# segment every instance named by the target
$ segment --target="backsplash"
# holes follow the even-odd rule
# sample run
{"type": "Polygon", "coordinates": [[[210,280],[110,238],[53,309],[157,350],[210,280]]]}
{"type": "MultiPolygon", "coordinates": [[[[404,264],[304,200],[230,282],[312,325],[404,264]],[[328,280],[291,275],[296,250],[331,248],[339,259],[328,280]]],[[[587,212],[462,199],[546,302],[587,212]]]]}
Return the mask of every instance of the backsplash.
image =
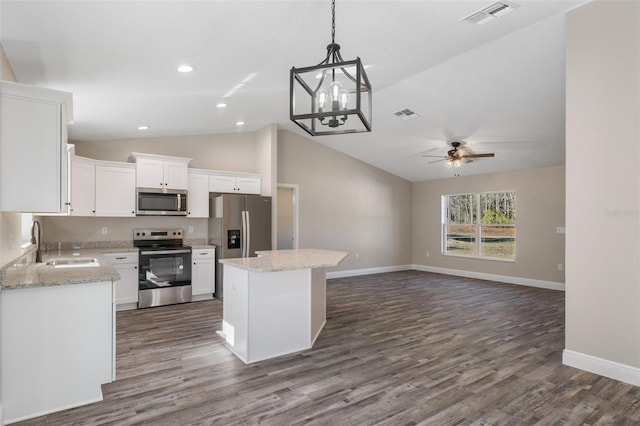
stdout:
{"type": "Polygon", "coordinates": [[[175,228],[184,229],[184,241],[201,241],[204,245],[208,236],[208,218],[194,219],[183,217],[117,217],[111,218],[99,217],[73,217],[51,216],[41,216],[37,218],[42,223],[43,239],[43,247],[48,244],[51,250],[63,249],[86,248],[107,248],[132,247],[133,229],[171,229],[175,228]]]}

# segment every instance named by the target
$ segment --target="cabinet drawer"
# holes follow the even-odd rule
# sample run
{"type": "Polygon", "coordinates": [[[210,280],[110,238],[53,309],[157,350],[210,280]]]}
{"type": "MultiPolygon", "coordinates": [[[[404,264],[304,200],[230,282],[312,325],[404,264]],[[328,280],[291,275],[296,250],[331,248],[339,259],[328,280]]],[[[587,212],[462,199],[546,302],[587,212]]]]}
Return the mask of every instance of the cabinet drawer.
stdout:
{"type": "Polygon", "coordinates": [[[138,262],[138,253],[134,252],[126,252],[122,253],[105,253],[104,256],[112,265],[119,264],[135,263],[136,265],[138,262]]]}
{"type": "Polygon", "coordinates": [[[192,251],[192,258],[193,260],[202,259],[214,259],[215,254],[215,250],[213,249],[195,249],[193,250],[192,251]]]}

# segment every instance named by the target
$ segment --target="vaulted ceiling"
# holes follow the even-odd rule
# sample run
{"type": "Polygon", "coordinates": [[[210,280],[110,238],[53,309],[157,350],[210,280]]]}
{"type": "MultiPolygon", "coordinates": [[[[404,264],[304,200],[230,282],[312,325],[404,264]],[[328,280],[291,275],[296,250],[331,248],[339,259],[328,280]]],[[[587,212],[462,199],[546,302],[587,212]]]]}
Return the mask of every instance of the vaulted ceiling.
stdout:
{"type": "MultiPolygon", "coordinates": [[[[19,82],[73,92],[75,123],[69,128],[72,140],[107,141],[112,139],[251,131],[271,123],[302,133],[288,118],[289,68],[315,65],[322,60],[331,37],[331,12],[329,0],[287,1],[273,0],[255,1],[0,1],[0,40],[19,82]],[[196,68],[189,74],[177,73],[176,68],[186,62],[196,68]],[[136,130],[139,125],[151,126],[147,131],[136,130]],[[216,108],[217,103],[225,101],[227,108],[216,108]]],[[[455,172],[421,154],[445,156],[450,141],[461,140],[474,152],[495,152],[496,157],[477,159],[458,170],[462,176],[564,163],[564,13],[586,1],[518,0],[514,11],[480,26],[461,19],[491,4],[491,0],[450,1],[336,0],[336,38],[345,59],[362,58],[373,86],[373,131],[369,133],[317,137],[313,140],[412,181],[450,177],[455,172]],[[419,117],[402,121],[394,113],[409,108],[419,117]]]]}

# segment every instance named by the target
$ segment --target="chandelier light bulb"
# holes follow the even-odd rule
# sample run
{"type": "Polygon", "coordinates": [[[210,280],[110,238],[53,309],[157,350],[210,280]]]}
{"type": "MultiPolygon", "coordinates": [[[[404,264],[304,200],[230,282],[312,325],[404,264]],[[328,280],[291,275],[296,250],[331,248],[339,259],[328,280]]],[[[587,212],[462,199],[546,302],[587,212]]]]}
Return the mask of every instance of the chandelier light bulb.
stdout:
{"type": "Polygon", "coordinates": [[[445,164],[445,165],[447,168],[451,168],[453,164],[454,163],[450,160],[447,160],[445,164]]]}
{"type": "Polygon", "coordinates": [[[340,95],[342,91],[342,84],[339,82],[335,81],[330,84],[331,101],[334,102],[338,102],[340,98],[340,95]]]}
{"type": "Polygon", "coordinates": [[[321,90],[317,92],[317,103],[318,111],[320,112],[324,112],[326,105],[328,94],[326,90],[321,90]]]}
{"type": "Polygon", "coordinates": [[[460,159],[457,159],[453,161],[453,163],[454,167],[458,168],[461,167],[462,163],[460,159]]]}
{"type": "Polygon", "coordinates": [[[347,109],[348,101],[348,93],[346,90],[342,90],[340,94],[340,108],[341,110],[345,110],[347,109]]]}

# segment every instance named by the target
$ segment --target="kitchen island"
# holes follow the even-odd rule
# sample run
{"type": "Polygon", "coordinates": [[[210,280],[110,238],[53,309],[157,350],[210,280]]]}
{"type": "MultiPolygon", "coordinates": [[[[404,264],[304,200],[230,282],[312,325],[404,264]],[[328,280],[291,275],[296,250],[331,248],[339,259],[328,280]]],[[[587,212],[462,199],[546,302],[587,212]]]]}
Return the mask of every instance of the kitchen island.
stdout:
{"type": "Polygon", "coordinates": [[[221,259],[224,269],[223,329],[222,334],[229,349],[245,363],[251,363],[311,348],[326,322],[326,283],[325,268],[337,266],[349,253],[314,249],[257,251],[259,257],[230,259],[221,259]]]}

